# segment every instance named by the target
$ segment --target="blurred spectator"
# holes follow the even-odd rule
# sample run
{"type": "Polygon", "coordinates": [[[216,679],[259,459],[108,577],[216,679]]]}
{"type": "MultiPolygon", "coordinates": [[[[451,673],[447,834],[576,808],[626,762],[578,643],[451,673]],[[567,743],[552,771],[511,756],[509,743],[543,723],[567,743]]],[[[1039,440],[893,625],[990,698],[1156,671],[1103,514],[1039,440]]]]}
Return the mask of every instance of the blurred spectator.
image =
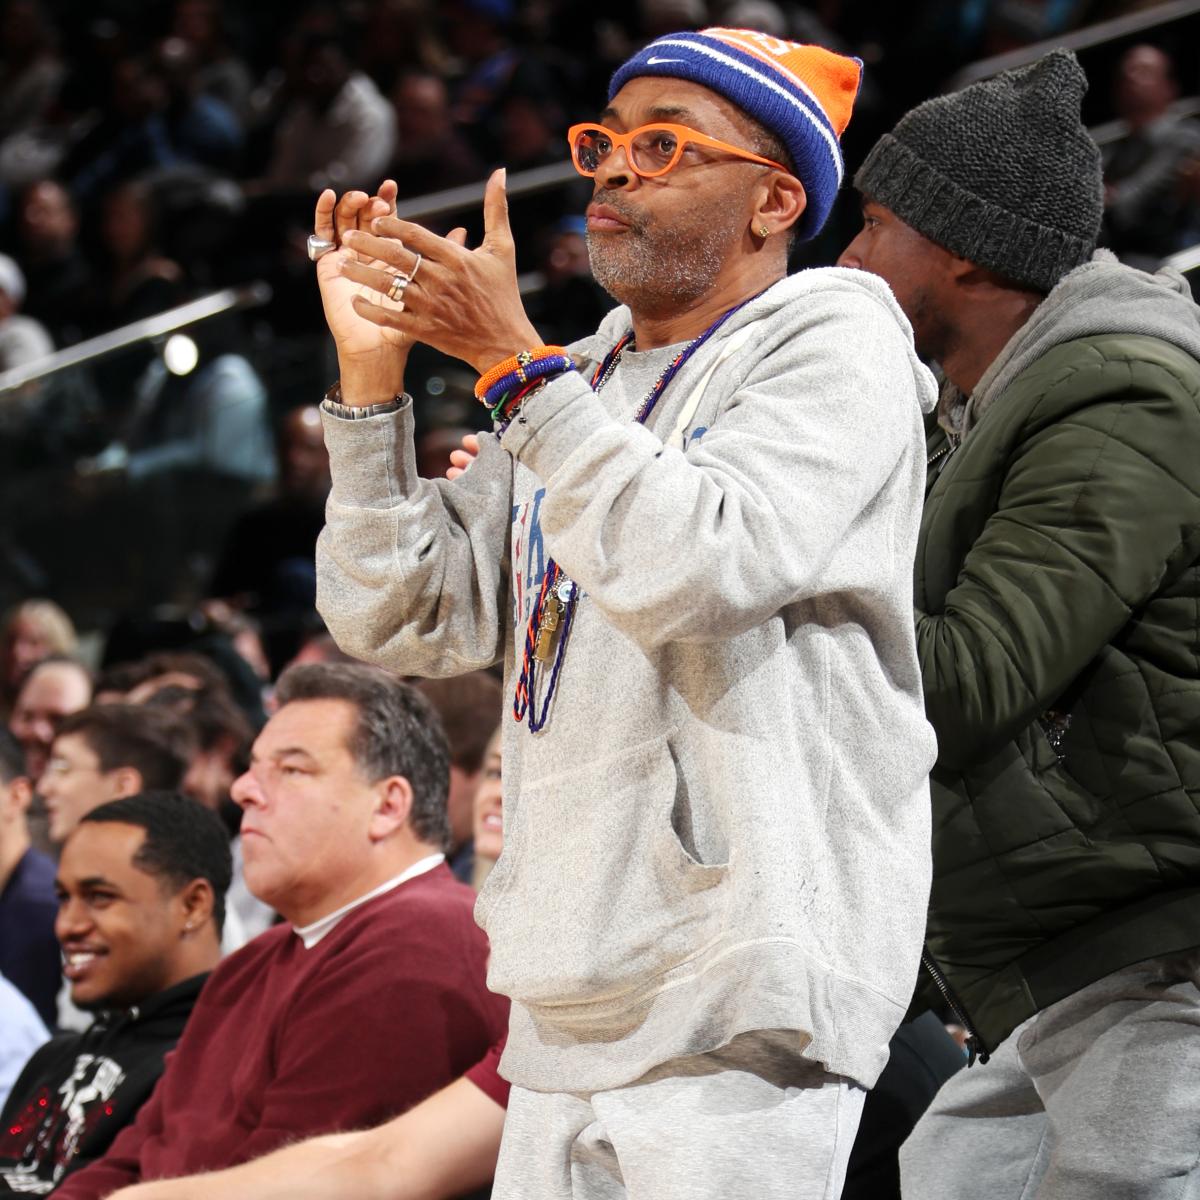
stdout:
{"type": "Polygon", "coordinates": [[[59,348],[80,340],[95,311],[96,280],[92,265],[79,244],[79,219],[75,205],[66,189],[54,179],[41,179],[29,185],[22,194],[17,215],[17,228],[27,285],[24,310],[43,324],[59,348]]]}
{"type": "MultiPolygon", "coordinates": [[[[102,282],[93,293],[93,307],[87,318],[89,335],[158,314],[184,301],[184,278],[181,266],[161,253],[158,207],[151,189],[145,183],[121,183],[105,196],[100,207],[98,277],[102,282]]],[[[159,361],[158,350],[146,343],[94,364],[93,373],[104,400],[110,427],[121,437],[124,424],[138,419],[135,397],[139,381],[150,366],[159,361]]]]}
{"type": "Polygon", "coordinates": [[[130,1123],[150,1095],[208,977],[217,964],[230,857],[217,820],[193,802],[175,794],[151,792],[107,804],[87,815],[64,847],[56,884],[61,903],[56,924],[74,1005],[97,1016],[85,1032],[61,1034],[28,1061],[0,1118],[0,1191],[46,1194],[67,1175],[103,1155],[118,1132],[130,1123]]]}
{"type": "Polygon", "coordinates": [[[1118,66],[1114,98],[1116,110],[1128,125],[1128,132],[1104,148],[1105,222],[1109,243],[1121,259],[1137,267],[1153,268],[1165,257],[1182,248],[1194,222],[1195,195],[1189,193],[1186,170],[1200,155],[1200,123],[1171,112],[1179,91],[1172,62],[1164,51],[1146,44],[1132,47],[1123,55],[1118,66]]]}
{"type": "Polygon", "coordinates": [[[22,746],[30,779],[37,785],[45,769],[52,743],[64,718],[85,708],[90,702],[92,690],[92,676],[81,663],[65,656],[51,655],[32,669],[20,688],[8,726],[22,746]]]}
{"type": "Polygon", "coordinates": [[[486,167],[451,120],[449,90],[443,78],[429,72],[411,71],[400,76],[392,93],[397,125],[397,150],[384,173],[397,181],[399,199],[422,195],[482,180],[486,175],[486,167]]]}
{"type": "Polygon", "coordinates": [[[701,28],[708,23],[707,9],[704,0],[640,0],[637,6],[640,19],[640,32],[644,40],[649,41],[679,30],[701,28]]]}
{"type": "Polygon", "coordinates": [[[201,85],[200,48],[184,37],[171,36],[157,44],[150,60],[150,68],[164,90],[160,123],[174,151],[172,159],[162,165],[170,168],[193,164],[227,172],[236,166],[243,139],[241,124],[233,109],[223,100],[201,85]]]}
{"type": "Polygon", "coordinates": [[[171,29],[172,36],[188,43],[194,58],[194,85],[198,92],[215,98],[240,120],[246,117],[254,79],[246,64],[234,51],[228,11],[223,0],[176,0],[171,29]]]}
{"type": "Polygon", "coordinates": [[[183,272],[179,265],[163,255],[161,249],[160,215],[152,190],[144,183],[128,182],[119,185],[106,195],[101,205],[100,248],[107,290],[101,300],[102,312],[93,317],[97,328],[111,328],[155,314],[182,301],[183,272]]]}
{"type": "Polygon", "coordinates": [[[276,467],[268,420],[268,397],[262,381],[247,358],[239,352],[240,328],[235,319],[214,318],[191,326],[186,334],[176,334],[168,341],[162,356],[152,356],[134,386],[131,408],[121,421],[121,437],[80,467],[86,471],[123,470],[134,483],[184,469],[200,470],[248,485],[274,482],[276,467]]]}
{"type": "Polygon", "coordinates": [[[8,0],[0,10],[0,130],[5,138],[36,126],[55,102],[65,71],[57,51],[55,30],[44,5],[36,0],[8,0]]]}
{"type": "Polygon", "coordinates": [[[900,1025],[889,1046],[889,1060],[874,1087],[868,1092],[848,1165],[841,1200],[901,1200],[899,1149],[929,1107],[941,1086],[966,1066],[966,1056],[937,1017],[930,1011],[900,1025]]]}
{"type": "Polygon", "coordinates": [[[53,1028],[57,1018],[55,1000],[61,980],[59,950],[52,934],[57,905],[54,889],[54,862],[32,846],[27,817],[32,791],[20,746],[10,733],[0,729],[0,973],[29,999],[46,1025],[53,1028]]]}
{"type": "Polygon", "coordinates": [[[603,317],[613,306],[613,301],[594,280],[591,273],[586,240],[586,222],[581,216],[566,216],[552,226],[548,237],[542,236],[545,247],[540,265],[545,282],[542,289],[528,298],[526,308],[531,321],[548,344],[567,345],[595,329],[603,317]]]}
{"type": "Polygon", "coordinates": [[[503,700],[501,686],[494,676],[483,670],[457,676],[422,680],[418,686],[437,711],[446,733],[450,752],[450,773],[447,805],[450,829],[449,865],[456,878],[465,883],[471,883],[474,854],[472,841],[475,796],[485,772],[485,755],[501,719],[503,700]]]}
{"type": "Polygon", "coordinates": [[[316,30],[302,34],[286,86],[287,102],[275,133],[274,148],[260,186],[268,191],[303,193],[311,209],[311,195],[326,187],[374,189],[395,148],[395,113],[370,77],[355,68],[338,32],[316,30]]]}
{"type": "Polygon", "coordinates": [[[427,479],[437,479],[445,477],[452,464],[451,453],[461,447],[464,437],[475,436],[475,430],[462,426],[437,426],[428,430],[416,439],[415,448],[418,476],[427,479]]]}
{"type": "Polygon", "coordinates": [[[499,141],[498,119],[500,102],[522,58],[512,41],[511,26],[516,12],[512,0],[448,0],[442,7],[444,24],[453,51],[462,64],[463,72],[453,86],[453,118],[471,140],[484,162],[494,162],[499,141]]]}
{"type": "Polygon", "coordinates": [[[49,812],[51,841],[62,844],[87,813],[107,802],[149,790],[178,790],[193,752],[194,738],[186,724],[170,712],[124,704],[95,705],[64,719],[53,742],[50,758],[38,788],[49,812]]]}
{"type": "Polygon", "coordinates": [[[314,663],[352,663],[357,661],[340,649],[330,634],[322,629],[308,637],[303,641],[297,653],[288,666],[314,663]]]}
{"type": "Polygon", "coordinates": [[[51,354],[54,348],[49,332],[33,317],[18,315],[26,295],[25,275],[11,257],[0,253],[0,373],[28,365],[51,354]]]}
{"type": "MultiPolygon", "coordinates": [[[[781,8],[771,0],[739,0],[724,11],[720,23],[728,27],[751,29],[785,39],[792,36],[787,17],[781,8]]],[[[821,44],[833,49],[833,41],[822,41],[821,44]]]]}
{"type": "Polygon", "coordinates": [[[232,167],[243,137],[237,120],[221,101],[196,90],[194,53],[189,44],[176,37],[158,45],[152,53],[139,56],[128,54],[114,61],[109,72],[108,95],[97,120],[68,153],[59,172],[82,203],[112,189],[119,182],[134,179],[153,171],[195,164],[221,169],[232,167]]]}
{"type": "Polygon", "coordinates": [[[232,783],[249,767],[254,730],[244,711],[235,703],[226,681],[216,667],[198,654],[155,655],[141,663],[142,676],[132,681],[128,694],[132,702],[161,707],[187,720],[195,740],[180,789],[219,816],[230,838],[233,872],[228,894],[228,915],[223,946],[228,953],[271,926],[275,918],[274,911],[251,894],[245,882],[240,834],[241,810],[231,798],[232,783]]]}
{"type": "Polygon", "coordinates": [[[406,72],[428,73],[436,77],[444,76],[449,66],[449,54],[438,33],[436,7],[423,0],[374,0],[365,16],[356,57],[359,64],[384,92],[392,92],[399,77],[406,72]]]}
{"type": "Polygon", "coordinates": [[[325,502],[330,488],[329,464],[318,409],[312,404],[290,410],[281,421],[278,444],[279,493],[246,511],[233,525],[221,550],[210,591],[212,595],[260,616],[269,626],[263,630],[269,657],[276,668],[296,654],[301,627],[313,615],[315,599],[315,543],[324,523],[325,502]]]}
{"type": "Polygon", "coordinates": [[[52,600],[35,598],[23,601],[7,614],[0,629],[0,708],[7,719],[24,678],[36,664],[51,655],[72,655],[77,647],[76,631],[70,617],[52,600]]]}
{"type": "Polygon", "coordinates": [[[480,890],[503,850],[502,731],[497,728],[487,746],[473,802],[473,866],[471,882],[476,891],[480,890]]]}
{"type": "Polygon", "coordinates": [[[364,667],[312,666],[293,669],[279,683],[280,708],[256,741],[252,766],[234,790],[246,812],[247,876],[256,893],[292,922],[267,932],[215,970],[151,1101],[100,1162],[66,1180],[61,1200],[93,1200],[122,1185],[246,1161],[302,1136],[378,1123],[451,1082],[479,1061],[504,1030],[508,1003],[485,989],[487,941],[472,919],[473,896],[445,869],[447,749],[436,716],[420,694],[384,673],[364,667]],[[388,1012],[403,1012],[403,1020],[379,1019],[388,1012]]]}
{"type": "Polygon", "coordinates": [[[0,1106],[4,1105],[15,1081],[31,1054],[49,1038],[49,1032],[29,1000],[4,976],[0,974],[0,1106]]]}

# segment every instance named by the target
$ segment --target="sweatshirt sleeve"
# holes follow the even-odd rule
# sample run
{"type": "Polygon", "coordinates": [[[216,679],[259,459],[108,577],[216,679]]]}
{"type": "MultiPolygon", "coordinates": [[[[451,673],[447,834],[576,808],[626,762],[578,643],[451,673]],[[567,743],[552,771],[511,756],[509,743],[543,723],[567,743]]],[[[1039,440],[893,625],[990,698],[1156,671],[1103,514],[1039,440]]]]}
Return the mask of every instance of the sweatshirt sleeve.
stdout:
{"type": "MultiPolygon", "coordinates": [[[[768,331],[741,356],[754,361],[736,382],[711,426],[683,450],[664,446],[655,432],[611,418],[584,379],[573,373],[554,381],[526,410],[526,425],[510,424],[502,445],[540,477],[547,488],[541,512],[543,535],[555,558],[613,624],[648,650],[673,641],[703,642],[725,639],[754,627],[785,606],[821,591],[823,570],[853,524],[860,520],[914,440],[917,408],[913,368],[904,331],[885,305],[865,292],[843,287],[790,304],[787,319],[763,321],[768,331]]],[[[708,386],[720,386],[721,371],[708,386]]]]}
{"type": "MultiPolygon", "coordinates": [[[[1196,553],[1200,527],[1200,506],[1194,457],[1200,426],[1195,397],[1182,397],[1177,381],[1153,363],[1120,360],[1094,364],[1086,383],[1076,371],[1060,386],[1090,393],[1090,398],[1028,437],[1014,454],[992,513],[963,563],[957,582],[938,613],[917,612],[917,640],[928,717],[937,732],[940,764],[956,771],[977,763],[1052,706],[1139,607],[1196,553]]],[[[1043,403],[1058,403],[1052,389],[1043,403]]]]}
{"type": "Polygon", "coordinates": [[[512,463],[492,437],[482,436],[479,458],[460,479],[431,481],[417,477],[411,402],[394,414],[354,420],[323,414],[331,464],[332,488],[316,552],[318,609],[340,647],[352,656],[409,674],[428,676],[456,675],[493,664],[502,653],[507,583],[507,546],[511,519],[512,463]]]}

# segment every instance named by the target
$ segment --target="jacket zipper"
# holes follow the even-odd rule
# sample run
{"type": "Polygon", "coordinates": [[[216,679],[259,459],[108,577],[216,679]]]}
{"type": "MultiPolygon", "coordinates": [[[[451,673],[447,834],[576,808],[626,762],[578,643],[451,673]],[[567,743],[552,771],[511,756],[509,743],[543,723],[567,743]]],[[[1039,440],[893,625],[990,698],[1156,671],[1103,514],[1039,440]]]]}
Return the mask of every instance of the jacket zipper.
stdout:
{"type": "Polygon", "coordinates": [[[921,958],[921,964],[927,972],[955,1018],[967,1033],[968,1067],[973,1066],[977,1058],[981,1065],[989,1061],[990,1055],[983,1040],[971,1021],[962,1003],[929,953],[927,949],[923,948],[921,958]]]}
{"type": "Polygon", "coordinates": [[[948,455],[953,451],[954,447],[948,443],[927,458],[927,467],[931,467],[935,463],[941,458],[948,455]]]}

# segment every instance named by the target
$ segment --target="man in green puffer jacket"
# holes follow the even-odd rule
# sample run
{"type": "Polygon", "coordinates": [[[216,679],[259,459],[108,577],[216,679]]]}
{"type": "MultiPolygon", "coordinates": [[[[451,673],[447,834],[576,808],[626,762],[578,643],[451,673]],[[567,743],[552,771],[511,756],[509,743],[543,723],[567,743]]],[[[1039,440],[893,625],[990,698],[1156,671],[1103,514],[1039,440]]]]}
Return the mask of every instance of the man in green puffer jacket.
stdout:
{"type": "Polygon", "coordinates": [[[918,106],[875,146],[854,181],[864,200],[864,227],[840,261],[884,276],[909,317],[920,353],[941,363],[946,381],[929,441],[929,487],[916,559],[917,633],[927,710],[940,744],[932,784],[935,873],[928,926],[924,1001],[939,1000],[958,1015],[986,1066],[954,1076],[945,1086],[901,1153],[903,1193],[914,1200],[1117,1200],[1190,1196],[1200,1185],[1200,656],[1200,315],[1180,275],[1137,272],[1094,248],[1102,209],[1099,154],[1078,116],[1086,81],[1072,54],[1058,50],[1030,66],[918,106]]]}

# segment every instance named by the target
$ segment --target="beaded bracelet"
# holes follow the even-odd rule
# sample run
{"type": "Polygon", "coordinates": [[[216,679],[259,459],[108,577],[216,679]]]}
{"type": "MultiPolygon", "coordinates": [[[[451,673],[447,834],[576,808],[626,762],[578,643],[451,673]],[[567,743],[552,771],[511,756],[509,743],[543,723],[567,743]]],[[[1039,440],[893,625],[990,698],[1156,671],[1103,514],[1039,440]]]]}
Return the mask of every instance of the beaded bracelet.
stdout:
{"type": "Polygon", "coordinates": [[[518,369],[503,376],[489,386],[480,398],[488,409],[494,409],[505,394],[517,392],[544,378],[575,369],[574,363],[569,356],[563,354],[536,358],[518,369]]]}
{"type": "Polygon", "coordinates": [[[489,408],[489,414],[493,421],[503,421],[511,418],[512,414],[520,407],[525,399],[533,392],[544,386],[545,380],[538,380],[517,390],[506,392],[498,399],[497,403],[489,408]]]}
{"type": "Polygon", "coordinates": [[[495,384],[508,375],[517,375],[520,382],[527,382],[525,369],[535,362],[548,357],[566,357],[566,351],[564,347],[556,345],[543,345],[504,359],[482,374],[475,386],[475,396],[482,401],[495,384]]]}

